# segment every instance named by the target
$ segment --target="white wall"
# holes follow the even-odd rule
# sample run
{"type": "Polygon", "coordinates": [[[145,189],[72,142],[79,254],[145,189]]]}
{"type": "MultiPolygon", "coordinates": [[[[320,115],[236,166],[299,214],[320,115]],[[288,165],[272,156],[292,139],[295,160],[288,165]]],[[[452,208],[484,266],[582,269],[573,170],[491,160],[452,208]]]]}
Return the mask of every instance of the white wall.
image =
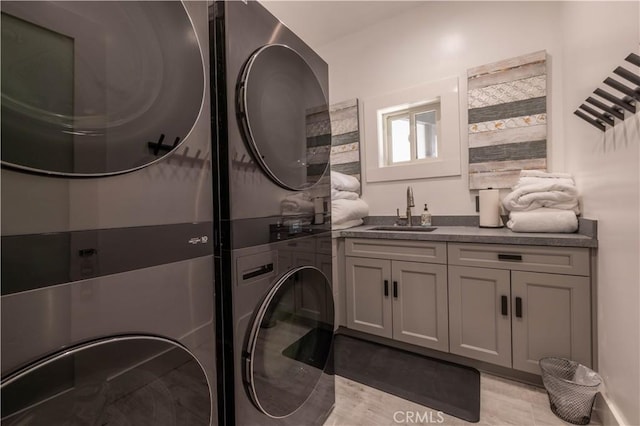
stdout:
{"type": "Polygon", "coordinates": [[[624,425],[640,425],[640,230],[640,115],[629,117],[604,134],[571,114],[597,87],[607,88],[601,83],[619,64],[637,72],[638,68],[623,60],[630,52],[638,52],[640,37],[640,10],[638,2],[613,3],[609,2],[566,2],[563,7],[564,51],[563,65],[564,69],[563,93],[565,106],[563,113],[565,154],[567,170],[573,174],[582,193],[584,216],[598,220],[599,236],[598,265],[598,299],[597,303],[599,370],[606,384],[604,394],[624,425]]]}
{"type": "MultiPolygon", "coordinates": [[[[427,202],[434,215],[475,215],[475,191],[468,190],[468,173],[466,81],[466,70],[472,67],[544,49],[549,53],[548,73],[551,77],[548,92],[549,130],[549,169],[562,170],[564,162],[562,139],[562,94],[559,82],[562,78],[561,61],[557,60],[562,55],[560,16],[561,4],[552,2],[425,2],[423,5],[317,49],[321,56],[330,64],[330,95],[333,103],[356,97],[362,99],[407,88],[451,76],[460,76],[460,122],[462,175],[456,177],[375,183],[363,182],[363,198],[370,204],[370,215],[394,215],[397,208],[404,209],[406,185],[412,185],[417,207],[427,202]]],[[[364,144],[376,143],[376,135],[365,135],[364,144]]]]}
{"type": "MultiPolygon", "coordinates": [[[[460,76],[461,106],[460,119],[463,175],[458,177],[375,183],[363,182],[363,197],[371,206],[371,215],[394,215],[396,208],[404,208],[406,185],[412,185],[417,206],[427,201],[433,214],[460,215],[474,214],[474,193],[468,190],[467,157],[466,69],[483,64],[543,49],[548,52],[549,170],[573,172],[582,195],[584,217],[599,221],[598,288],[597,306],[599,370],[605,381],[604,394],[621,424],[640,425],[640,206],[640,152],[640,116],[631,117],[605,135],[573,115],[574,111],[605,77],[632,51],[638,52],[640,14],[638,2],[427,2],[419,7],[316,49],[330,65],[330,90],[332,103],[352,98],[363,99],[455,75],[460,76]]],[[[375,143],[374,135],[366,135],[363,144],[375,143]]]]}

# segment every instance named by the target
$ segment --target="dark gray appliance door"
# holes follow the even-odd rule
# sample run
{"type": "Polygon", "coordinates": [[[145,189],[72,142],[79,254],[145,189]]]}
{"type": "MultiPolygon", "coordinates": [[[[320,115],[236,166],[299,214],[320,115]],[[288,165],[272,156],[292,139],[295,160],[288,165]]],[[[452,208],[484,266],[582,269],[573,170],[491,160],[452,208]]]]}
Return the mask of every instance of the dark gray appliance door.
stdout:
{"type": "Polygon", "coordinates": [[[1,393],[1,425],[85,425],[178,426],[182,425],[209,426],[212,411],[209,387],[205,373],[196,358],[181,345],[166,339],[148,336],[129,336],[104,339],[68,349],[36,363],[2,380],[1,393]]]}
{"type": "Polygon", "coordinates": [[[243,361],[244,373],[249,393],[256,407],[271,418],[282,418],[290,415],[303,405],[313,392],[324,371],[332,349],[334,326],[334,309],[330,283],[321,271],[311,265],[289,270],[279,279],[267,294],[257,310],[248,336],[246,349],[243,361]]]}
{"type": "Polygon", "coordinates": [[[296,51],[285,45],[272,44],[261,47],[249,58],[242,71],[237,87],[236,97],[238,122],[244,139],[258,163],[265,172],[276,184],[291,190],[301,190],[311,187],[321,179],[328,167],[331,144],[331,128],[327,98],[312,68],[296,51]]]}
{"type": "Polygon", "coordinates": [[[1,113],[2,165],[32,172],[68,176],[102,176],[135,170],[157,161],[180,145],[190,133],[201,111],[205,92],[205,73],[200,45],[190,17],[180,1],[2,1],[1,90],[2,102],[1,113]]]}

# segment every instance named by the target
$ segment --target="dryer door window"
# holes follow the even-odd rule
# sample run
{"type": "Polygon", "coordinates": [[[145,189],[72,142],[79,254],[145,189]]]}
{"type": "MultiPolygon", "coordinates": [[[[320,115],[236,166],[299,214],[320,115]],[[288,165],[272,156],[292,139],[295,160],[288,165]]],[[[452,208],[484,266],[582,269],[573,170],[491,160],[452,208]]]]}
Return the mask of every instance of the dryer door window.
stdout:
{"type": "Polygon", "coordinates": [[[29,171],[58,175],[100,176],[135,170],[158,160],[176,148],[190,133],[200,113],[204,101],[205,75],[200,46],[189,15],[181,2],[155,1],[2,1],[1,90],[2,98],[1,115],[2,164],[29,171]]]}
{"type": "Polygon", "coordinates": [[[331,146],[331,128],[327,98],[313,70],[297,52],[287,46],[274,44],[265,46],[256,51],[246,63],[241,75],[236,96],[239,124],[244,138],[255,158],[267,175],[277,184],[290,190],[302,190],[316,184],[323,176],[328,166],[331,146]]]}
{"type": "Polygon", "coordinates": [[[248,344],[243,361],[245,381],[254,404],[265,414],[274,418],[286,417],[302,406],[316,388],[327,365],[332,349],[334,322],[334,309],[331,289],[326,276],[315,267],[305,266],[290,271],[282,276],[269,292],[256,312],[248,340],[248,344]]]}
{"type": "Polygon", "coordinates": [[[3,380],[0,393],[2,425],[146,425],[163,426],[194,425],[209,426],[212,409],[207,377],[195,357],[183,347],[169,340],[153,337],[135,336],[108,339],[87,344],[73,348],[34,364],[3,380]]]}

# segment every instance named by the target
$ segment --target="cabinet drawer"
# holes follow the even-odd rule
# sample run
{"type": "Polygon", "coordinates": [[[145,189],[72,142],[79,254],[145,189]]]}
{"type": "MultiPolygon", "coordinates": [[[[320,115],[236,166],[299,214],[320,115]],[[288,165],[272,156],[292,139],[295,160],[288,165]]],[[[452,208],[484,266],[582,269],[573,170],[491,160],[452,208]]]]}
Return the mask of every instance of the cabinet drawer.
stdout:
{"type": "Polygon", "coordinates": [[[474,266],[525,271],[558,273],[562,274],[590,276],[589,248],[577,248],[509,245],[477,244],[470,244],[448,243],[448,250],[449,265],[474,266]]]}
{"type": "Polygon", "coordinates": [[[358,238],[348,238],[345,242],[345,251],[347,256],[352,256],[398,260],[446,264],[447,260],[446,242],[394,240],[360,239],[358,238]]]}

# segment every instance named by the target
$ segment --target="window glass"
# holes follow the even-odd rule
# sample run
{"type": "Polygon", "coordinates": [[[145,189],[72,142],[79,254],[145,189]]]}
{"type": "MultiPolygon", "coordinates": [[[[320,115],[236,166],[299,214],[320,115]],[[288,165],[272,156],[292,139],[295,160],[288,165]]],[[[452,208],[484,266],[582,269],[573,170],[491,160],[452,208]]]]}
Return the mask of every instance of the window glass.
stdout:
{"type": "Polygon", "coordinates": [[[4,380],[0,392],[2,412],[1,417],[2,425],[32,426],[47,425],[102,425],[209,426],[212,412],[208,380],[200,364],[185,348],[169,340],[148,336],[132,336],[108,339],[69,349],[29,367],[4,380]]]}
{"type": "Polygon", "coordinates": [[[329,163],[331,140],[331,127],[328,102],[320,83],[313,70],[297,52],[286,46],[273,44],[262,47],[254,54],[246,64],[239,82],[237,96],[239,124],[243,135],[257,162],[273,181],[284,188],[295,190],[303,190],[315,185],[324,175],[329,163]]]}
{"type": "Polygon", "coordinates": [[[156,161],[176,148],[190,133],[200,113],[204,98],[205,76],[200,46],[193,26],[184,6],[180,2],[124,1],[2,1],[1,66],[2,99],[1,114],[2,162],[16,168],[56,175],[106,175],[134,170],[156,161]]]}
{"type": "Polygon", "coordinates": [[[386,156],[386,165],[395,165],[399,163],[413,163],[438,158],[439,110],[439,102],[432,102],[427,104],[396,110],[382,115],[383,125],[386,129],[384,140],[386,156]]]}
{"type": "Polygon", "coordinates": [[[437,132],[436,110],[431,110],[416,114],[416,132],[417,154],[417,159],[429,158],[433,158],[437,157],[437,132]]]}
{"type": "Polygon", "coordinates": [[[401,116],[399,117],[389,117],[388,122],[390,130],[390,137],[389,142],[391,154],[390,157],[391,163],[395,163],[409,161],[411,160],[410,122],[409,118],[406,116],[401,116]]]}
{"type": "Polygon", "coordinates": [[[257,311],[246,351],[250,358],[250,370],[246,380],[251,398],[261,411],[271,417],[280,418],[288,416],[302,406],[314,390],[324,371],[332,349],[334,322],[334,312],[330,284],[323,273],[314,267],[306,266],[288,272],[276,283],[257,311]]]}

